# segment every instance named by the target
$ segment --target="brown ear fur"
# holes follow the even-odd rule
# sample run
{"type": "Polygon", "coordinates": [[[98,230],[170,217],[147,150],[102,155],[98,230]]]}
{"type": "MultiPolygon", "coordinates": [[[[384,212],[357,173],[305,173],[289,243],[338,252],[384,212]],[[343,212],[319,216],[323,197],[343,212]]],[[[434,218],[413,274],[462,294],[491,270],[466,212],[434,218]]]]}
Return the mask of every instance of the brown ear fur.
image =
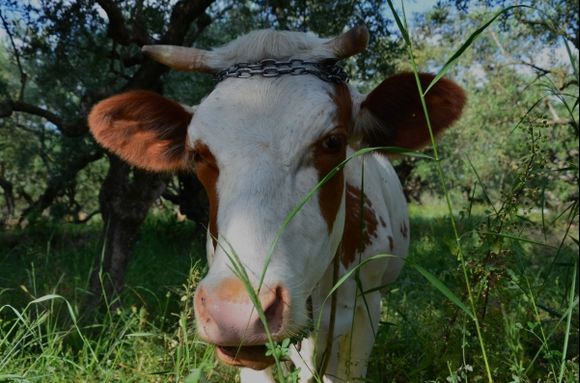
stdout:
{"type": "MultiPolygon", "coordinates": [[[[412,149],[418,149],[429,142],[429,133],[414,75],[413,73],[401,73],[385,80],[367,96],[361,105],[360,115],[358,116],[356,130],[362,135],[363,143],[370,146],[394,146],[412,149]]],[[[430,89],[425,98],[434,135],[448,127],[459,117],[466,100],[465,92],[457,84],[450,80],[442,78],[430,89]]],[[[419,77],[422,89],[426,89],[435,75],[421,73],[419,77]]]]}
{"type": "Polygon", "coordinates": [[[136,90],[107,98],[94,106],[88,118],[90,130],[95,138],[99,143],[131,164],[146,169],[154,171],[172,171],[189,168],[191,163],[191,151],[187,147],[187,129],[193,115],[177,103],[152,92],[141,90],[136,90]]]}

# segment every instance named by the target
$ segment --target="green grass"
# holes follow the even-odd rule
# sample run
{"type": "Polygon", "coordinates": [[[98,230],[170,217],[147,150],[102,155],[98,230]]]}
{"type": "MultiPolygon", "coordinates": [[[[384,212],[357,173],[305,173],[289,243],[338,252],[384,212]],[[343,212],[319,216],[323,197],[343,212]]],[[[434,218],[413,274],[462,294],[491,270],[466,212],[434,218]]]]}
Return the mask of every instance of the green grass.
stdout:
{"type": "Polygon", "coordinates": [[[47,225],[23,231],[3,233],[0,239],[0,361],[0,381],[63,382],[149,382],[181,381],[198,368],[221,380],[230,381],[236,372],[232,369],[223,368],[213,373],[213,350],[195,339],[192,311],[194,287],[205,269],[205,263],[201,259],[203,239],[194,237],[194,226],[190,223],[177,223],[172,219],[152,218],[144,225],[127,275],[125,291],[121,298],[121,308],[106,314],[96,325],[88,318],[83,318],[81,310],[93,259],[101,250],[99,225],[81,226],[64,225],[55,227],[47,225]],[[30,304],[39,298],[46,300],[30,304]],[[68,311],[67,302],[73,309],[68,311]]]}
{"type": "MultiPolygon", "coordinates": [[[[237,379],[235,370],[221,365],[214,360],[213,349],[196,339],[192,316],[193,292],[205,269],[201,239],[192,237],[194,225],[157,217],[146,222],[131,264],[121,308],[108,314],[96,325],[83,324],[79,311],[93,257],[100,251],[98,226],[47,226],[24,231],[3,233],[0,242],[0,381],[63,382],[195,382],[199,376],[212,382],[231,382],[237,379]],[[41,297],[43,302],[29,303],[41,297]]],[[[573,273],[577,249],[573,243],[564,245],[552,273],[543,275],[557,249],[505,239],[518,249],[487,263],[480,258],[480,252],[469,252],[481,245],[474,236],[463,243],[473,276],[484,275],[488,283],[473,281],[478,310],[493,376],[496,381],[556,381],[561,369],[565,383],[578,379],[578,315],[577,292],[569,327],[567,322],[573,273]],[[568,341],[567,353],[562,364],[562,349],[568,341]]],[[[473,321],[409,264],[385,297],[382,320],[368,375],[369,382],[484,381],[485,374],[473,321]]],[[[421,265],[465,302],[463,275],[458,261],[452,255],[453,237],[443,205],[434,203],[429,206],[411,206],[412,246],[409,263],[421,265]]],[[[466,218],[456,217],[460,230],[469,230],[487,220],[483,214],[466,218]]],[[[566,225],[556,224],[547,234],[547,243],[557,245],[566,225]]]]}
{"type": "MultiPolygon", "coordinates": [[[[486,341],[492,376],[498,382],[523,381],[557,381],[554,373],[566,334],[571,333],[575,343],[569,350],[574,349],[567,357],[567,382],[577,381],[578,375],[578,322],[569,330],[561,320],[567,309],[566,294],[569,290],[574,267],[573,260],[577,257],[573,246],[566,250],[565,259],[554,273],[545,279],[539,276],[556,250],[525,244],[521,253],[485,262],[477,259],[478,253],[467,251],[466,260],[473,277],[479,273],[489,280],[485,283],[471,281],[475,286],[482,285],[477,289],[478,315],[482,324],[482,335],[486,341]],[[542,357],[533,362],[534,355],[542,348],[542,357]],[[542,338],[541,332],[553,334],[547,341],[542,338]],[[533,310],[534,302],[541,302],[541,309],[533,310]],[[485,298],[486,286],[490,286],[485,298]]],[[[384,353],[377,352],[381,357],[371,363],[376,374],[370,381],[443,381],[464,375],[463,381],[486,381],[476,333],[469,316],[447,299],[413,267],[406,267],[386,298],[384,318],[386,324],[381,328],[377,347],[385,347],[384,353]]],[[[411,206],[412,235],[410,263],[419,264],[433,273],[463,300],[466,300],[460,263],[453,256],[453,237],[444,207],[440,206],[439,215],[436,207],[411,206]]],[[[458,217],[459,229],[470,229],[474,223],[458,217]]],[[[557,244],[560,232],[553,230],[548,241],[557,244]]],[[[463,243],[466,249],[478,245],[470,240],[463,243]]],[[[471,216],[470,221],[481,222],[485,216],[471,216]]],[[[577,319],[578,308],[576,303],[574,314],[577,319]]]]}

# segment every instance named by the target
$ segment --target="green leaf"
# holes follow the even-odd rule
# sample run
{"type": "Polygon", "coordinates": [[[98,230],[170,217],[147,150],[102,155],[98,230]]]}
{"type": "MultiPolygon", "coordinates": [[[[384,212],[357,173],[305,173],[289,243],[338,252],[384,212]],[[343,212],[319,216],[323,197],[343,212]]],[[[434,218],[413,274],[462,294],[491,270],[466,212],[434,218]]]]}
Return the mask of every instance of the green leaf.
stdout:
{"type": "Polygon", "coordinates": [[[138,332],[136,333],[132,333],[125,335],[129,338],[134,337],[155,337],[159,336],[158,334],[147,332],[138,332]]]}
{"type": "Polygon", "coordinates": [[[202,372],[201,368],[193,368],[191,372],[185,379],[185,383],[198,383],[202,381],[202,372]]]}
{"type": "Polygon", "coordinates": [[[6,381],[10,381],[30,383],[31,381],[22,376],[13,374],[4,374],[0,375],[0,381],[2,382],[6,381]]]}
{"type": "Polygon", "coordinates": [[[34,304],[39,303],[50,300],[61,299],[61,298],[64,299],[62,296],[54,294],[48,294],[38,298],[31,301],[30,304],[34,304]]]}
{"type": "Polygon", "coordinates": [[[473,319],[475,317],[471,311],[448,287],[435,276],[421,266],[413,264],[412,266],[428,280],[430,284],[434,286],[438,290],[453,303],[464,311],[469,317],[473,319]]]}
{"type": "Polygon", "coordinates": [[[540,242],[525,238],[520,237],[513,235],[502,233],[498,233],[486,231],[478,231],[479,234],[490,235],[499,237],[504,238],[511,239],[523,242],[546,247],[556,249],[557,247],[550,245],[546,243],[540,242]]]}

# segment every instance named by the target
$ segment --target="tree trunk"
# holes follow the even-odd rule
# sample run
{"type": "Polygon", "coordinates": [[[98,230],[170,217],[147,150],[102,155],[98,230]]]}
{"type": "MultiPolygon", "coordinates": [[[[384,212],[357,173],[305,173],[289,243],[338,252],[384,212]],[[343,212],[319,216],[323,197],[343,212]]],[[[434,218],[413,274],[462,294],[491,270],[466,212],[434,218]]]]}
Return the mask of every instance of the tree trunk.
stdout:
{"type": "Polygon", "coordinates": [[[9,222],[14,213],[15,207],[15,200],[13,192],[13,186],[11,182],[10,182],[1,175],[0,176],[0,188],[3,190],[5,202],[5,212],[0,217],[0,227],[4,226],[5,222],[9,222]]]}
{"type": "Polygon", "coordinates": [[[115,156],[110,155],[110,167],[106,178],[102,185],[99,196],[99,201],[104,223],[104,227],[102,239],[103,246],[100,255],[96,257],[90,280],[89,290],[91,294],[86,304],[88,310],[92,311],[100,306],[104,297],[114,307],[119,305],[119,294],[122,290],[124,285],[124,278],[128,262],[133,252],[139,229],[153,203],[161,196],[168,182],[168,176],[133,169],[115,156]]]}
{"type": "Polygon", "coordinates": [[[163,193],[162,197],[176,205],[179,206],[179,212],[197,224],[205,225],[209,219],[208,202],[206,192],[201,183],[193,173],[178,173],[178,189],[175,194],[167,190],[163,193]]]}
{"type": "MultiPolygon", "coordinates": [[[[141,171],[130,167],[115,156],[110,155],[110,167],[106,178],[101,187],[99,201],[104,223],[103,238],[103,248],[100,255],[96,257],[89,285],[90,296],[86,303],[87,312],[92,312],[99,307],[104,297],[115,305],[119,304],[118,296],[123,287],[126,268],[138,236],[139,227],[144,220],[150,207],[163,194],[170,176],[141,171]]],[[[204,13],[215,0],[179,0],[173,6],[166,31],[158,43],[177,45],[183,45],[184,40],[194,21],[198,20],[196,36],[211,23],[211,19],[204,13]]],[[[162,94],[162,85],[161,76],[170,69],[151,60],[145,60],[127,83],[121,90],[140,89],[156,90],[162,94]]],[[[134,41],[141,45],[143,41],[143,32],[136,36],[125,36],[132,31],[120,24],[126,24],[121,11],[112,1],[102,0],[98,2],[108,15],[110,24],[110,34],[113,40],[122,45],[134,41]]],[[[189,45],[193,42],[188,40],[189,45]]]]}
{"type": "Polygon", "coordinates": [[[404,156],[399,164],[394,167],[401,183],[403,187],[404,193],[408,202],[414,201],[415,202],[420,202],[421,193],[423,189],[424,185],[422,185],[421,180],[411,175],[416,166],[417,161],[415,157],[404,156]]]}

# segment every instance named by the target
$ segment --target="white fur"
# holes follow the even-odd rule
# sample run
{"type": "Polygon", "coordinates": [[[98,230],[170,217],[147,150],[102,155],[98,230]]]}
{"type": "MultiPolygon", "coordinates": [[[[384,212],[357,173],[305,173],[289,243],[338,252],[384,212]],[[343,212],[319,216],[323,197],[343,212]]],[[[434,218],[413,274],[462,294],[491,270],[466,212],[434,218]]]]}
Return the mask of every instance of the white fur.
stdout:
{"type": "MultiPolygon", "coordinates": [[[[219,207],[217,216],[218,246],[215,251],[208,240],[208,255],[211,260],[209,273],[202,283],[211,285],[233,274],[227,251],[236,253],[255,285],[258,281],[267,260],[268,253],[277,231],[287,215],[320,180],[313,162],[312,144],[335,128],[336,106],[333,100],[334,86],[309,75],[273,78],[228,79],[218,85],[197,108],[188,132],[190,146],[201,141],[209,147],[216,159],[219,169],[217,188],[219,207]]],[[[345,214],[343,189],[343,200],[330,234],[321,212],[318,193],[299,212],[284,231],[271,258],[265,280],[267,286],[282,284],[291,291],[291,330],[299,330],[308,325],[307,298],[312,295],[314,306],[314,319],[321,315],[322,325],[317,334],[302,341],[304,353],[294,350],[292,359],[301,369],[301,382],[312,376],[325,345],[330,315],[330,299],[324,301],[332,286],[332,261],[342,236],[345,214]]],[[[408,227],[406,204],[398,178],[388,160],[377,155],[366,155],[364,159],[364,192],[375,212],[387,225],[377,225],[377,233],[372,242],[348,269],[341,265],[339,278],[360,261],[376,254],[390,252],[388,237],[393,236],[395,258],[376,261],[362,268],[360,277],[364,290],[377,287],[396,278],[407,252],[409,239],[402,236],[399,227],[403,223],[408,227]]],[[[367,296],[370,308],[368,314],[352,278],[338,290],[338,304],[331,356],[324,381],[337,382],[364,377],[380,315],[380,295],[377,291],[367,296]]],[[[215,67],[226,67],[237,62],[256,61],[265,58],[288,58],[321,59],[332,55],[323,40],[310,35],[290,32],[256,31],[214,51],[215,67]]],[[[346,182],[360,188],[362,163],[363,159],[359,157],[350,162],[344,170],[346,182]]],[[[244,369],[242,382],[272,381],[271,372],[256,373],[244,369]]],[[[353,91],[353,111],[355,116],[364,97],[353,91]]]]}

